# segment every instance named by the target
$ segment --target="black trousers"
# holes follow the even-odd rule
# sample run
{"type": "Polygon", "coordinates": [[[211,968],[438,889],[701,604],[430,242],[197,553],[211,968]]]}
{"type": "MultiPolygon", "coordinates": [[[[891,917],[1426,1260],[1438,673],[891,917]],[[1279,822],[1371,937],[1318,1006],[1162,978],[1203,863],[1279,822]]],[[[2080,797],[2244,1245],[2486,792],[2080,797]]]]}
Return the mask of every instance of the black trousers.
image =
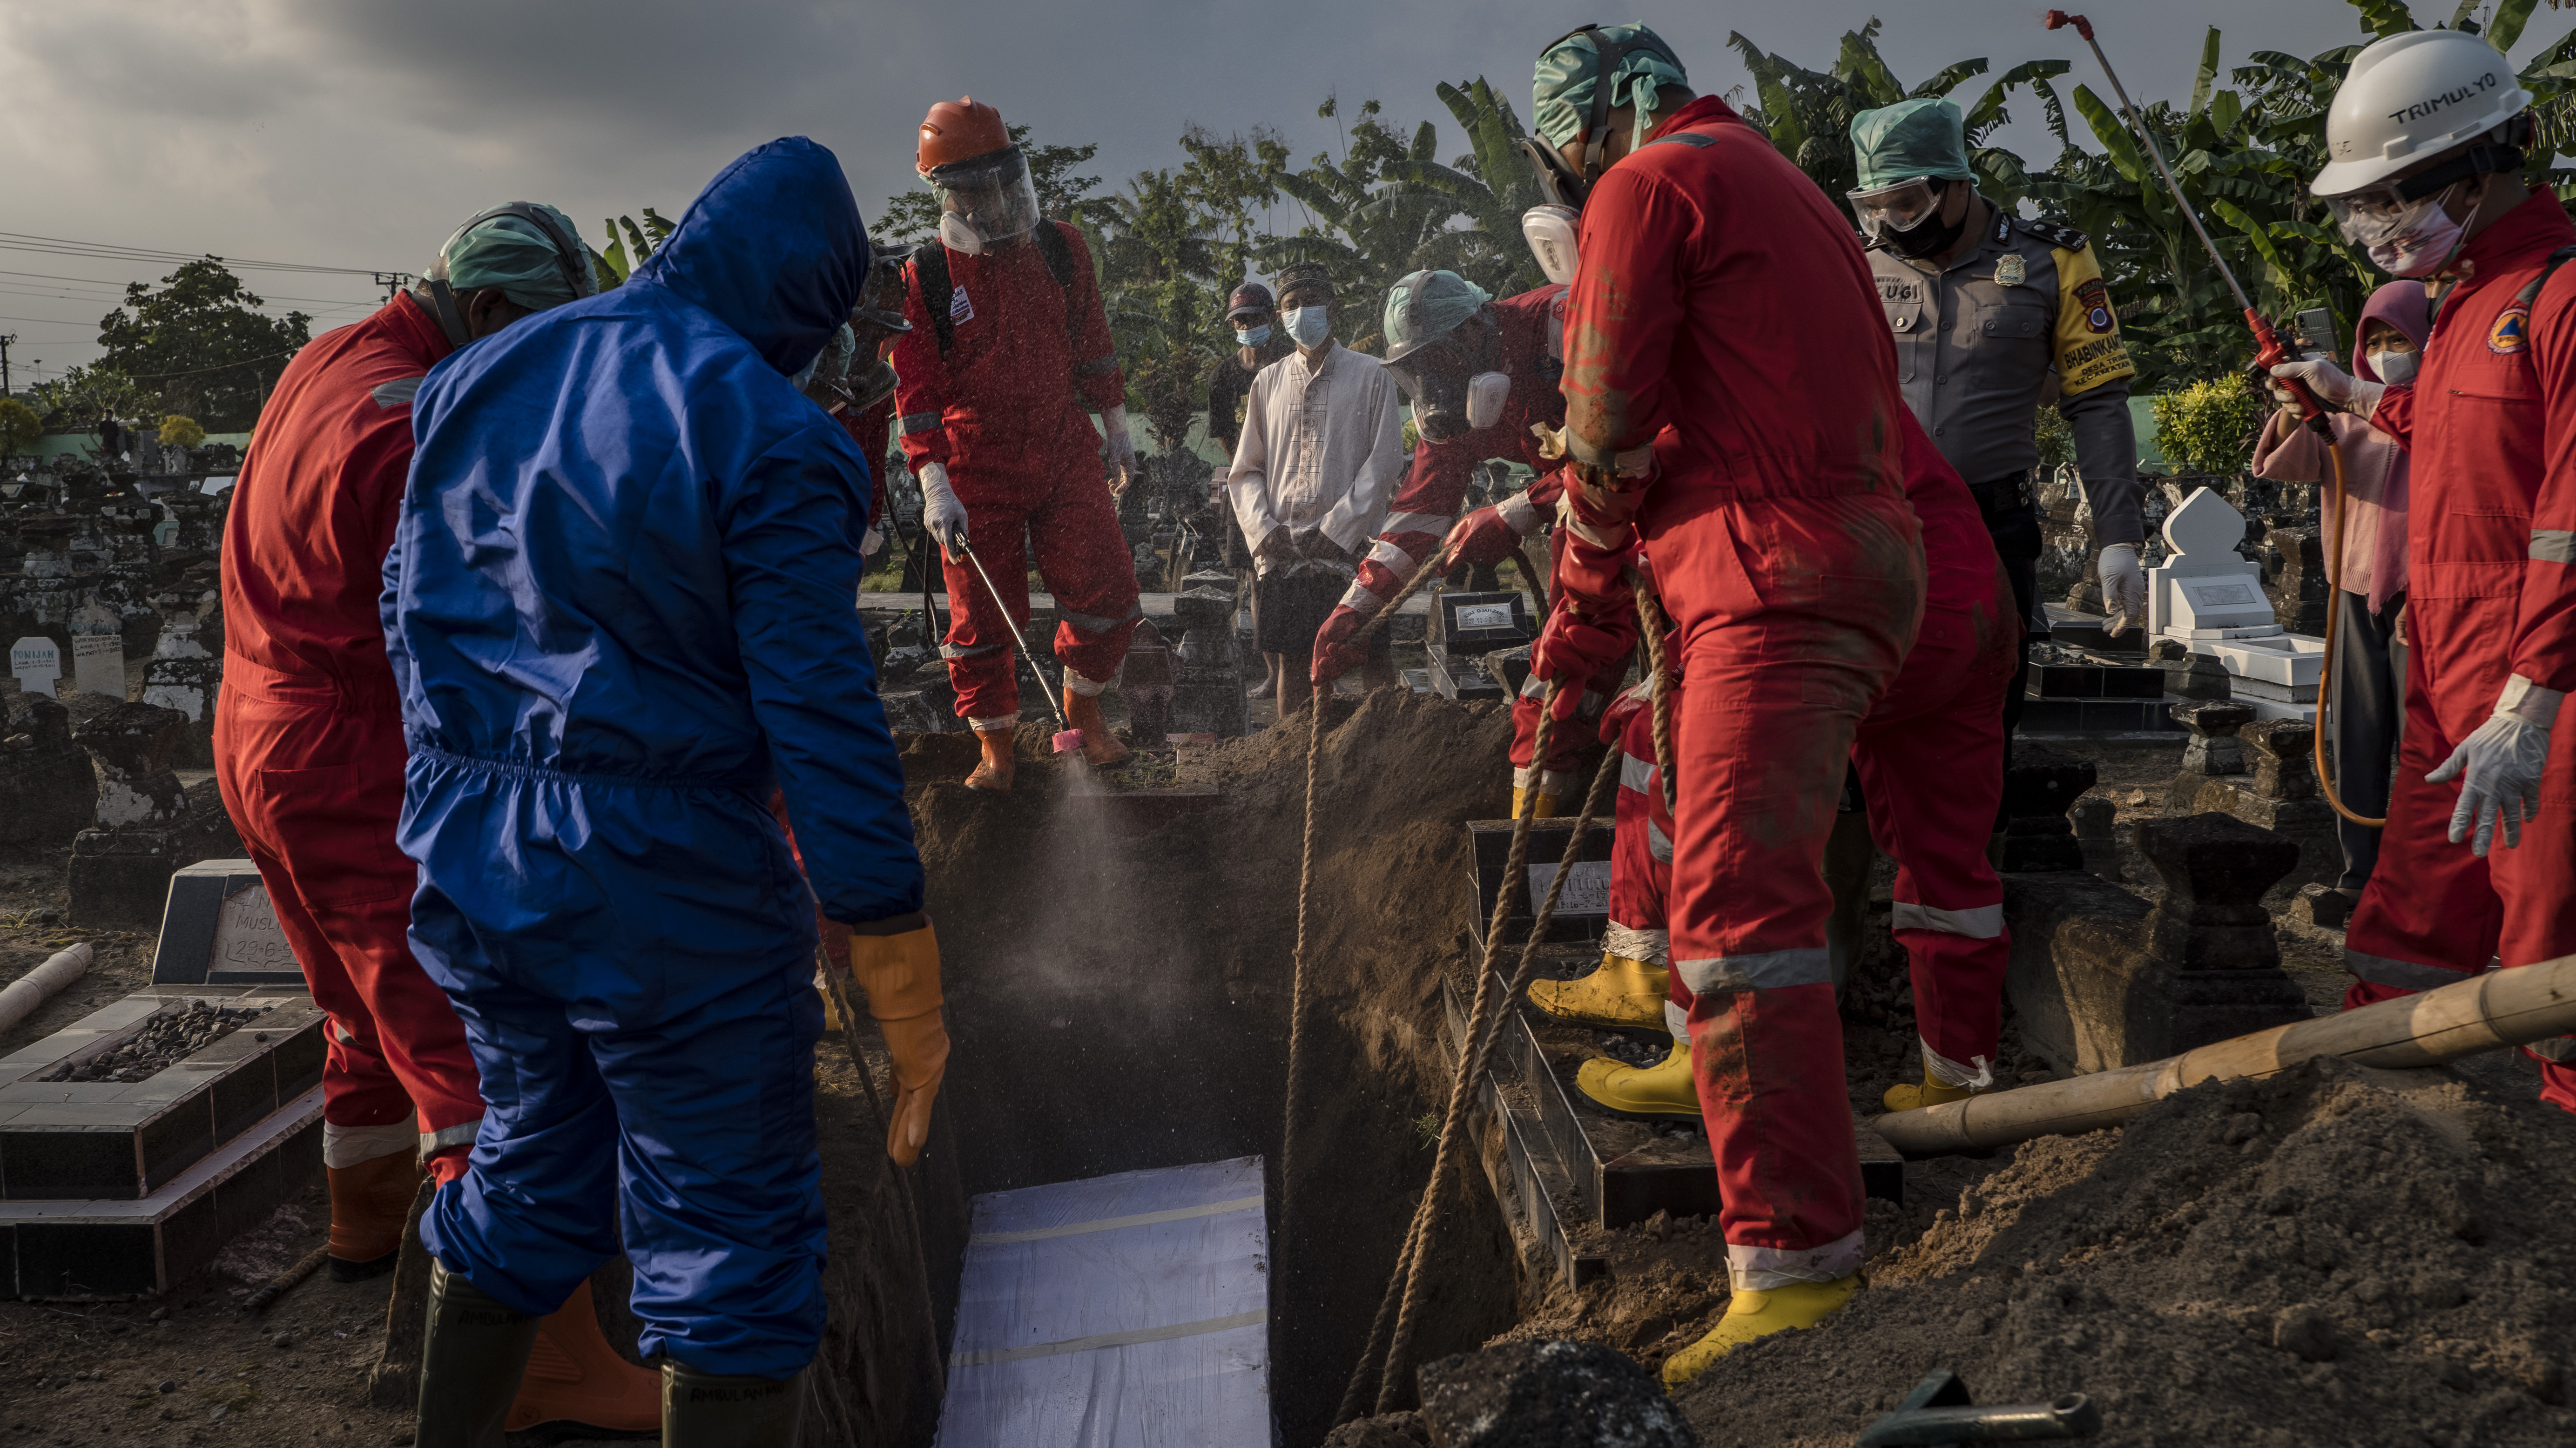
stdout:
{"type": "MultiPolygon", "coordinates": [[[[2395,625],[2404,596],[2392,598],[2380,615],[2371,615],[2364,595],[2338,589],[2335,593],[2336,644],[2327,721],[2327,743],[2332,752],[2337,792],[2348,809],[2373,818],[2385,816],[2392,782],[2393,760],[2404,716],[2405,645],[2396,638],[2395,625]]],[[[2337,886],[2357,891],[2372,878],[2382,832],[2338,817],[2336,823],[2345,865],[2337,886]]]]}

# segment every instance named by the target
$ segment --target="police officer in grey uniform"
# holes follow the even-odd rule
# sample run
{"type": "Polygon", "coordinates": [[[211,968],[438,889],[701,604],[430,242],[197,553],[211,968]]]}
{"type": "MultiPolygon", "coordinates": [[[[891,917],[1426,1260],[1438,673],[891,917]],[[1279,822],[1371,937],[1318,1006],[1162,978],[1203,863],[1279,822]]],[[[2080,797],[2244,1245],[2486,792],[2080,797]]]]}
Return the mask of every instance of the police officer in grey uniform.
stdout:
{"type": "MultiPolygon", "coordinates": [[[[2036,410],[2051,390],[2074,435],[2108,613],[2131,628],[2145,624],[2145,583],[2138,558],[2143,532],[2128,379],[2134,375],[2098,265],[2081,231],[2011,216],[1976,192],[1966,156],[1961,112],[1950,100],[1920,98],[1856,115],[1851,128],[1861,185],[1850,193],[1894,338],[1899,376],[1909,407],[1977,497],[2023,613],[2037,633],[2047,629],[2036,600],[2036,562],[2042,547],[2039,514],[2024,485],[2037,461],[2036,410]]],[[[2004,710],[2008,732],[2020,717],[2027,665],[2010,685],[2004,710]]]]}

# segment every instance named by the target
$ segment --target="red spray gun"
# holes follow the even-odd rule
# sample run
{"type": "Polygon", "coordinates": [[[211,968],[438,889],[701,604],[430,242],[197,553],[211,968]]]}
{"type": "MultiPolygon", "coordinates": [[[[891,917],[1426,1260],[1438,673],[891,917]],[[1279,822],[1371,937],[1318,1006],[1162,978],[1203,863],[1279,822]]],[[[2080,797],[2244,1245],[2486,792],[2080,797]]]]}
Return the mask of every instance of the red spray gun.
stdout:
{"type": "Polygon", "coordinates": [[[2331,427],[2324,407],[2304,382],[2296,379],[2272,379],[2269,372],[2273,366],[2298,360],[2243,291],[2187,200],[2098,43],[2087,17],[2050,9],[2046,14],[2046,27],[2051,30],[2072,26],[2087,42],[2119,98],[2124,113],[2141,146],[2232,293],[2260,348],[2253,364],[2266,382],[2277,382],[2291,392],[2300,407],[2305,425],[2331,439],[2331,427]]]}

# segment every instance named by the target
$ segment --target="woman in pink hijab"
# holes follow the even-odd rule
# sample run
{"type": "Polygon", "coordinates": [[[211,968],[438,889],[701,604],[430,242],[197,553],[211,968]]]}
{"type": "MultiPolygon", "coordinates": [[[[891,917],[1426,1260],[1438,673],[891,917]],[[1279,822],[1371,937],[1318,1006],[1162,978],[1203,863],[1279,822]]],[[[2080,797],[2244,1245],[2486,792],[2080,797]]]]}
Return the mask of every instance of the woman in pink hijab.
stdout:
{"type": "MultiPolygon", "coordinates": [[[[2343,462],[2347,503],[2339,553],[2332,548],[2337,522],[2330,488],[2322,510],[2337,629],[2327,738],[2336,764],[2337,790],[2347,807],[2368,817],[2384,816],[2403,706],[2404,646],[2400,625],[2406,588],[2408,457],[2395,441],[2356,416],[2336,412],[2329,417],[2343,462]]],[[[2358,320],[2353,374],[2393,385],[2411,385],[2430,325],[2429,304],[2421,281],[2390,281],[2371,295],[2358,320]]],[[[2268,419],[2252,460],[2255,476],[2281,481],[2324,482],[2330,479],[2325,440],[2301,424],[2296,407],[2286,403],[2268,419]]],[[[2357,901],[2376,864],[2380,832],[2337,818],[2345,865],[2336,887],[2348,902],[2357,901]]]]}

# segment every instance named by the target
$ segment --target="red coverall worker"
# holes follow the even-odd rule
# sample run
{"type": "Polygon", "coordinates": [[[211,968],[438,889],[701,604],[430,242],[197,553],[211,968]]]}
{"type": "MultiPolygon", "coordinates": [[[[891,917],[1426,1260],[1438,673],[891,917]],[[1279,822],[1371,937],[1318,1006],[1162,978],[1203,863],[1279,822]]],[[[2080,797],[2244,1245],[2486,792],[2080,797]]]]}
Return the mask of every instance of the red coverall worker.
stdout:
{"type": "Polygon", "coordinates": [[[227,658],[213,741],[219,785],[318,1005],[331,1016],[324,1078],[326,1158],[334,1200],[334,1262],[369,1263],[396,1250],[417,1179],[416,1152],[443,1181],[459,1173],[484,1111],[476,1068],[449,1000],[414,961],[405,937],[417,869],[394,843],[407,755],[378,610],[382,567],[413,452],[410,398],[431,366],[453,350],[441,327],[406,293],[361,322],[323,334],[288,363],[271,395],[236,486],[222,545],[227,658]]]}
{"type": "Polygon", "coordinates": [[[1886,1095],[1889,1110],[1910,1109],[1989,1088],[1999,1047],[2001,994],[2011,952],[2000,882],[1986,854],[1989,826],[2000,803],[2006,735],[2000,705],[2018,665],[2024,630],[2009,581],[1975,496],[1937,450],[1910,410],[1899,417],[1905,444],[1906,495],[1921,528],[1927,568],[1923,623],[1894,683],[1859,727],[1853,750],[1876,845],[1898,863],[1891,924],[1908,958],[1929,1089],[1901,1085],[1886,1095]]]}
{"type": "MultiPolygon", "coordinates": [[[[2494,962],[2509,968],[2576,954],[2576,719],[2559,719],[2542,769],[2539,808],[2510,847],[2500,831],[2483,858],[2448,835],[2461,784],[2427,780],[2495,710],[2513,678],[2558,693],[2576,690],[2576,267],[2561,266],[2535,296],[2524,298],[2556,250],[2576,244],[2576,228],[2547,188],[2533,188],[2529,199],[2470,238],[2459,253],[2413,388],[2389,389],[2368,421],[2410,448],[2412,493],[2405,621],[2409,663],[2398,767],[2376,870],[2346,931],[2345,967],[2356,979],[2344,999],[2347,1009],[2472,977],[2494,962]]],[[[2542,1099],[2576,1111],[2576,1038],[2558,1037],[2526,1049],[2541,1061],[2542,1099]]]]}
{"type": "MultiPolygon", "coordinates": [[[[1624,690],[1607,710],[1598,735],[1624,753],[1614,810],[1615,830],[1602,960],[1594,971],[1572,982],[1536,981],[1528,989],[1530,1004],[1552,1017],[1600,1027],[1648,1029],[1659,1023],[1669,1028],[1675,1045],[1663,1065],[1640,1072],[1604,1057],[1584,1064],[1577,1084],[1598,1103],[1629,1114],[1697,1119],[1701,1113],[1689,1071],[1686,993],[1670,983],[1666,911],[1673,846],[1673,821],[1665,805],[1653,739],[1651,679],[1624,690]],[[1603,1086],[1604,1071],[1639,1084],[1603,1086]]],[[[1678,711],[1680,691],[1676,683],[1671,696],[1678,711]]]]}
{"type": "MultiPolygon", "coordinates": [[[[416,1154],[442,1185],[462,1175],[485,1111],[478,1072],[450,1000],[416,963],[406,937],[418,870],[394,841],[405,789],[406,746],[377,603],[412,455],[411,398],[431,366],[454,350],[441,326],[406,292],[364,321],[323,334],[292,358],[267,401],[228,510],[221,566],[227,655],[213,743],[219,787],[317,1004],[330,1015],[324,1077],[325,1162],[333,1209],[328,1250],[334,1279],[352,1280],[392,1269],[422,1171],[416,1154]]],[[[659,1377],[624,1361],[604,1339],[587,1284],[546,1319],[506,1423],[513,1430],[561,1420],[630,1431],[659,1421],[659,1377]]]]}
{"type": "Polygon", "coordinates": [[[1701,96],[1659,123],[1646,143],[1611,165],[1586,196],[1566,325],[1567,452],[1583,476],[1555,583],[1604,622],[1629,604],[1618,577],[1626,513],[1632,511],[1692,683],[1676,721],[1679,799],[1669,918],[1673,972],[1691,992],[1692,1053],[1721,1187],[1721,1221],[1740,1302],[1796,1290],[1847,1291],[1863,1259],[1861,1187],[1824,931],[1831,901],[1819,869],[1857,729],[1893,681],[1917,631],[1925,590],[1921,535],[1902,488],[1902,400],[1875,287],[1848,225],[1809,180],[1718,98],[1701,96]],[[1647,447],[1667,423],[1676,433],[1668,447],[1647,447]]]}
{"type": "MultiPolygon", "coordinates": [[[[2004,733],[1996,703],[2015,670],[2022,630],[2009,582],[1974,497],[1909,415],[1903,417],[1907,497],[1923,529],[1927,566],[1925,622],[1894,683],[1858,730],[1852,756],[1870,791],[1872,830],[1879,846],[1898,861],[1893,925],[1908,954],[1925,1057],[1934,1080],[1958,1087],[1946,1100],[1991,1085],[2010,941],[2002,916],[2001,885],[1985,855],[1985,829],[1999,794],[2004,733]]],[[[1628,720],[1606,944],[1654,951],[1634,958],[1665,964],[1665,900],[1672,832],[1652,763],[1651,716],[1636,709],[1643,684],[1623,694],[1612,716],[1628,720]]],[[[1639,1071],[1605,1059],[1585,1063],[1577,1083],[1595,1102],[1647,1117],[1693,1117],[1701,1110],[1690,1076],[1687,1022],[1694,994],[1674,972],[1665,1006],[1676,1043],[1665,1064],[1639,1071]]],[[[1922,1088],[1900,1087],[1888,1097],[1890,1110],[1922,1105],[1922,1088]]],[[[1531,1000],[1545,1011],[1552,999],[1533,984],[1531,1000]]]]}
{"type": "Polygon", "coordinates": [[[1030,557],[1059,610],[1054,655],[1067,668],[1067,692],[1091,700],[1115,676],[1140,613],[1133,560],[1104,477],[1102,439],[1084,410],[1124,407],[1124,389],[1087,245],[1076,227],[1042,220],[1057,229],[1074,261],[1070,286],[1058,285],[1037,245],[1027,237],[971,256],[942,246],[951,287],[944,320],[953,339],[944,349],[924,297],[918,254],[907,270],[906,318],[913,326],[895,345],[900,442],[912,467],[941,463],[968,516],[968,538],[1004,599],[999,607],[970,562],[943,559],[951,618],[943,649],[957,693],[957,712],[981,733],[1007,733],[1018,720],[1019,696],[1009,619],[1026,627],[1030,557]]]}

